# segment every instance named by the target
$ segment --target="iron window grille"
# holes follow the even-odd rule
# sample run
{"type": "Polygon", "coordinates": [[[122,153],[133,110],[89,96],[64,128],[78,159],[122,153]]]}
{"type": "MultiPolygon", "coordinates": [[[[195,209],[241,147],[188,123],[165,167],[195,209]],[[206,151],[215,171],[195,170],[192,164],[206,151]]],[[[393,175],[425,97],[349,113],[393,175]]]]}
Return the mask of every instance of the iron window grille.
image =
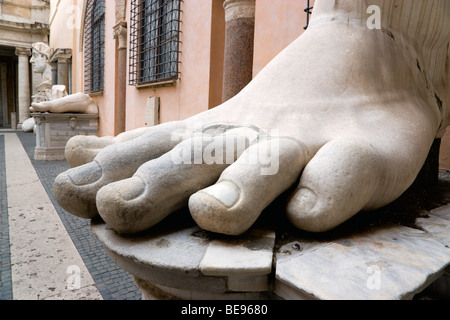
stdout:
{"type": "Polygon", "coordinates": [[[177,80],[179,77],[179,61],[180,7],[182,0],[131,0],[130,29],[130,52],[129,85],[135,85],[148,84],[172,80],[177,80]]]}
{"type": "Polygon", "coordinates": [[[310,17],[312,13],[313,6],[311,6],[310,0],[307,0],[307,6],[304,10],[306,14],[306,26],[304,27],[305,31],[308,27],[310,22],[310,17]]]}
{"type": "Polygon", "coordinates": [[[84,45],[84,52],[85,72],[84,76],[85,84],[85,92],[90,93],[101,92],[104,88],[104,62],[105,40],[105,0],[88,0],[87,2],[85,20],[84,45]]]}

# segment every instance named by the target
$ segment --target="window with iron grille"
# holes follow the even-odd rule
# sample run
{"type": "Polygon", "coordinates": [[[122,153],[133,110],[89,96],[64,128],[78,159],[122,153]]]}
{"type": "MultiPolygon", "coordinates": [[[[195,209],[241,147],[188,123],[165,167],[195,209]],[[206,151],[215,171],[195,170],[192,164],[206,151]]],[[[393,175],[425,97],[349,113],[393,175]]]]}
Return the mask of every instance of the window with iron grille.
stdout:
{"type": "Polygon", "coordinates": [[[178,68],[179,60],[180,6],[182,0],[131,0],[130,33],[130,70],[129,81],[130,85],[135,85],[148,84],[165,81],[178,79],[179,73],[178,68]]]}
{"type": "Polygon", "coordinates": [[[103,91],[104,85],[104,57],[105,35],[105,0],[88,0],[87,2],[85,20],[84,44],[85,66],[85,93],[91,93],[103,91]]]}

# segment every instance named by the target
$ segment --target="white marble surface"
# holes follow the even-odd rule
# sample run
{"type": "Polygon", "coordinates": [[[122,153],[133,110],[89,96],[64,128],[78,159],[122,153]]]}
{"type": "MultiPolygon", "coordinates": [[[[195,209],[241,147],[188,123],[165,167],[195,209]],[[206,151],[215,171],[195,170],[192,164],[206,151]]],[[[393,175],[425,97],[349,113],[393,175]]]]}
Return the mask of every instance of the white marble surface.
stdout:
{"type": "Polygon", "coordinates": [[[423,230],[397,225],[385,226],[329,241],[321,241],[295,237],[275,250],[275,232],[253,229],[241,237],[225,237],[203,231],[199,227],[178,225],[172,228],[169,222],[162,227],[158,226],[143,236],[122,237],[104,223],[92,223],[92,229],[116,263],[126,271],[170,294],[182,299],[256,299],[276,297],[289,300],[312,299],[335,300],[392,300],[411,299],[430,285],[441,276],[450,263],[450,240],[448,234],[450,226],[450,205],[433,210],[428,218],[417,219],[417,226],[423,230]],[[277,266],[272,268],[272,262],[277,266]]]}
{"type": "Polygon", "coordinates": [[[86,299],[101,300],[102,298],[92,278],[53,206],[16,134],[5,134],[5,148],[7,175],[8,213],[10,230],[14,230],[10,235],[11,269],[14,300],[75,299],[81,300],[86,299]],[[69,266],[76,266],[79,273],[72,272],[69,266]],[[77,282],[71,276],[78,277],[77,282]]]}
{"type": "Polygon", "coordinates": [[[385,227],[334,241],[311,244],[307,245],[298,240],[297,245],[306,248],[295,253],[286,254],[288,248],[292,247],[292,243],[286,244],[277,256],[277,263],[275,287],[275,292],[281,296],[289,299],[296,298],[300,299],[311,298],[329,300],[339,299],[360,300],[393,300],[410,299],[423,290],[439,277],[450,263],[450,239],[449,235],[450,223],[450,207],[446,207],[445,212],[440,211],[440,215],[446,219],[439,218],[432,213],[428,219],[419,218],[417,223],[424,231],[401,226],[385,227]]]}

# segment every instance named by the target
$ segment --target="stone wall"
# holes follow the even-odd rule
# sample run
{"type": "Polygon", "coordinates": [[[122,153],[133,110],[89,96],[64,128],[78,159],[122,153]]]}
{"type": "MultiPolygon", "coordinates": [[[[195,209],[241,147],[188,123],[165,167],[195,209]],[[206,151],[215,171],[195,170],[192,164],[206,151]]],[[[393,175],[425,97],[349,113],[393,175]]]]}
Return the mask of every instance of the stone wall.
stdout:
{"type": "MultiPolygon", "coordinates": [[[[16,111],[19,129],[23,121],[29,118],[28,108],[30,107],[31,95],[32,94],[30,86],[32,82],[29,62],[30,58],[32,44],[36,42],[41,42],[48,43],[50,29],[49,26],[49,0],[17,0],[13,1],[7,0],[2,0],[0,3],[0,60],[3,60],[6,64],[3,69],[6,70],[6,77],[14,83],[17,83],[17,101],[11,101],[10,97],[11,93],[8,93],[8,107],[1,106],[2,120],[8,119],[8,123],[3,120],[1,126],[6,126],[10,125],[11,113],[16,111]],[[8,70],[17,69],[17,74],[8,70]]],[[[12,127],[16,127],[14,123],[12,127]]]]}
{"type": "Polygon", "coordinates": [[[48,42],[49,29],[48,25],[49,9],[49,5],[48,1],[34,0],[25,0],[9,1],[5,0],[0,2],[0,45],[13,46],[13,47],[20,46],[31,47],[32,43],[40,41],[44,42],[48,42]]]}

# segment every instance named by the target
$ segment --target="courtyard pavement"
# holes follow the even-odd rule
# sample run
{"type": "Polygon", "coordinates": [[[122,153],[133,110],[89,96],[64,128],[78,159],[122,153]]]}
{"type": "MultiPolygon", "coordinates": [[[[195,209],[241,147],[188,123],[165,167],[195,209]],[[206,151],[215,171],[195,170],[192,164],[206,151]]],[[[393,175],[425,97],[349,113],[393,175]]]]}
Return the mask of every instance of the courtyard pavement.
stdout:
{"type": "Polygon", "coordinates": [[[142,296],[129,274],[119,269],[106,254],[100,243],[91,232],[89,225],[90,221],[73,216],[61,208],[56,201],[53,192],[53,181],[59,173],[66,171],[69,167],[66,161],[35,161],[33,156],[36,143],[35,134],[8,130],[0,130],[0,300],[140,300],[142,296]]]}

